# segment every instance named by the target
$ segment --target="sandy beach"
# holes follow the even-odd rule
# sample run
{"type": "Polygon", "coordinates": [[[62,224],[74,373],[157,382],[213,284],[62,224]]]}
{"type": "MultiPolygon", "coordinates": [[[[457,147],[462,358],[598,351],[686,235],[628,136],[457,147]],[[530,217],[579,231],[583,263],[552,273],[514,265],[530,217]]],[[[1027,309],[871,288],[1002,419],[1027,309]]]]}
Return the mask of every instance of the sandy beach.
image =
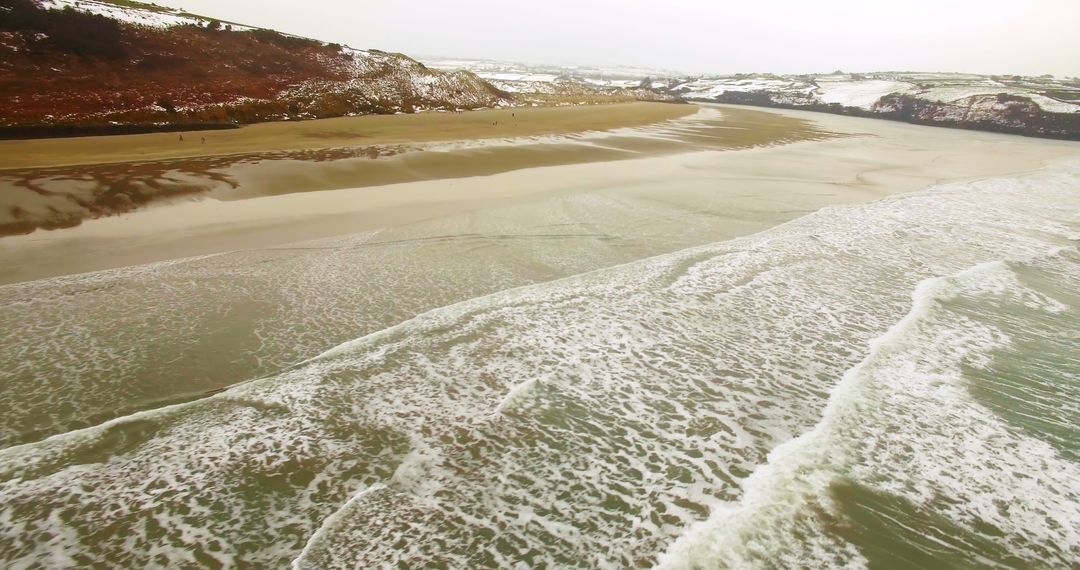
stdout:
{"type": "MultiPolygon", "coordinates": [[[[749,110],[730,111],[722,122],[680,121],[698,110],[693,106],[644,103],[559,109],[524,109],[510,112],[511,127],[525,134],[510,134],[494,121],[477,133],[472,130],[478,120],[467,113],[432,115],[429,122],[407,115],[384,117],[372,124],[386,125],[383,135],[364,139],[344,138],[334,125],[345,124],[357,129],[369,124],[368,117],[342,121],[255,125],[291,136],[268,140],[242,129],[240,142],[260,151],[215,156],[213,144],[163,143],[170,148],[205,149],[204,156],[62,166],[41,166],[0,170],[0,235],[26,234],[35,229],[68,228],[85,220],[124,213],[167,200],[198,198],[233,200],[302,192],[379,186],[397,183],[488,175],[526,168],[616,160],[693,151],[742,148],[829,137],[805,121],[749,110]],[[341,147],[271,150],[279,142],[305,145],[304,133],[323,133],[341,147]]],[[[39,142],[52,149],[44,156],[49,160],[71,156],[63,145],[95,145],[93,138],[56,141],[33,141],[17,146],[26,158],[32,156],[29,149],[39,142]]],[[[138,136],[103,138],[105,148],[111,143],[162,145],[160,139],[142,139],[138,136]]],[[[480,117],[502,117],[496,112],[480,112],[480,117]]]]}
{"type": "MultiPolygon", "coordinates": [[[[774,210],[762,210],[759,220],[726,226],[717,238],[728,238],[759,230],[826,205],[872,199],[892,193],[914,190],[942,180],[987,176],[1034,169],[1051,160],[1076,153],[1077,144],[992,134],[947,130],[804,112],[750,110],[738,107],[706,107],[643,104],[611,107],[616,114],[639,108],[662,113],[691,110],[698,114],[640,129],[628,128],[585,138],[528,139],[514,138],[376,158],[364,157],[327,160],[264,159],[190,170],[180,176],[175,168],[162,168],[151,176],[172,180],[181,190],[191,184],[200,190],[135,212],[88,221],[78,227],[0,238],[1,284],[238,249],[274,246],[296,241],[397,226],[504,203],[586,189],[651,188],[661,200],[669,181],[687,177],[687,172],[701,172],[700,180],[687,179],[709,191],[709,199],[742,209],[748,196],[767,199],[774,210]]],[[[50,144],[75,144],[80,141],[41,141],[50,144]]],[[[160,188],[166,183],[156,177],[152,185],[160,188]]],[[[534,109],[536,113],[573,111],[534,109]]],[[[430,115],[437,121],[458,118],[430,115]]],[[[132,172],[118,169],[113,176],[132,172]]]]}

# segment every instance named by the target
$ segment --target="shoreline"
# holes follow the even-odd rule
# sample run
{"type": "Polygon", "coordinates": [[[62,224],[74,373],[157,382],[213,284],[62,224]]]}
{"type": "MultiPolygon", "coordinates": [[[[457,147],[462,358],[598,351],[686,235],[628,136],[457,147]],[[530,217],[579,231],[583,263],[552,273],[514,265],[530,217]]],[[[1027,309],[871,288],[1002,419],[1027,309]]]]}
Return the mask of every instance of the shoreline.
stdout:
{"type": "MultiPolygon", "coordinates": [[[[0,232],[0,237],[28,234],[36,230],[55,230],[75,227],[87,220],[113,216],[180,199],[244,200],[275,195],[489,175],[527,168],[619,160],[700,150],[743,148],[834,136],[813,128],[808,122],[755,111],[727,111],[722,121],[700,117],[720,114],[690,106],[678,108],[679,116],[670,119],[672,107],[643,104],[582,111],[577,108],[558,115],[566,123],[542,124],[549,112],[538,114],[509,112],[511,134],[492,139],[463,138],[449,142],[423,142],[391,143],[392,136],[413,138],[410,129],[425,127],[418,135],[441,139],[440,131],[425,128],[438,123],[458,128],[463,117],[436,117],[437,123],[390,119],[391,129],[377,144],[312,150],[266,151],[237,155],[196,157],[149,161],[0,171],[0,232]],[[617,128],[587,129],[582,117],[602,122],[618,119],[617,128]],[[519,134],[539,129],[569,129],[573,131],[542,135],[519,134]]],[[[503,130],[486,119],[496,115],[485,115],[481,135],[503,130]]],[[[469,117],[464,133],[475,130],[475,117],[469,117]]],[[[324,123],[310,128],[329,128],[324,123]]],[[[369,122],[352,122],[353,127],[369,122]]]]}
{"type": "MultiPolygon", "coordinates": [[[[477,215],[495,206],[551,200],[560,195],[608,191],[622,194],[650,184],[650,199],[664,199],[668,181],[696,172],[709,181],[701,190],[736,212],[745,207],[738,196],[756,196],[767,201],[768,209],[731,220],[712,237],[724,240],[757,232],[828,205],[866,201],[943,182],[1009,174],[1036,169],[1053,160],[1080,155],[1080,144],[992,134],[973,137],[967,132],[798,111],[752,111],[807,121],[821,132],[835,132],[847,136],[772,146],[650,155],[613,162],[548,165],[489,174],[403,182],[395,184],[250,197],[222,196],[160,204],[127,214],[87,221],[79,227],[0,238],[1,284],[12,283],[231,251],[270,248],[302,241],[393,228],[403,231],[411,225],[448,216],[477,215]]],[[[479,149],[477,160],[490,160],[492,149],[479,149]]],[[[448,152],[444,159],[458,161],[460,156],[448,152]]],[[[721,113],[733,113],[727,107],[715,107],[721,113]]]]}
{"type": "Polygon", "coordinates": [[[127,124],[80,126],[68,125],[6,126],[0,126],[0,141],[24,141],[75,138],[87,138],[107,136],[126,136],[138,134],[191,132],[240,129],[242,125],[231,123],[212,123],[178,124],[167,123],[165,124],[127,124]]]}
{"type": "MultiPolygon", "coordinates": [[[[1017,137],[964,137],[940,130],[839,118],[816,124],[816,128],[849,135],[791,144],[649,156],[628,160],[531,168],[490,175],[224,201],[208,199],[157,206],[127,215],[93,220],[76,228],[0,239],[0,286],[12,323],[36,319],[50,324],[20,340],[47,366],[11,387],[10,394],[41,390],[45,402],[52,396],[36,378],[66,378],[69,353],[48,341],[70,331],[90,340],[87,356],[100,357],[103,368],[78,368],[77,382],[135,387],[135,392],[109,391],[82,413],[82,422],[99,423],[122,411],[133,411],[218,390],[249,378],[273,374],[350,339],[391,327],[426,311],[511,288],[543,282],[750,236],[834,206],[854,212],[889,195],[917,191],[943,181],[967,181],[1034,170],[1059,159],[1080,157],[1080,145],[1035,142],[1017,137]],[[117,339],[136,365],[128,369],[94,343],[100,338],[117,339]],[[294,335],[297,326],[319,334],[294,335]]],[[[21,442],[87,424],[45,424],[19,428],[21,442]]],[[[683,125],[671,131],[695,136],[683,125]]]]}

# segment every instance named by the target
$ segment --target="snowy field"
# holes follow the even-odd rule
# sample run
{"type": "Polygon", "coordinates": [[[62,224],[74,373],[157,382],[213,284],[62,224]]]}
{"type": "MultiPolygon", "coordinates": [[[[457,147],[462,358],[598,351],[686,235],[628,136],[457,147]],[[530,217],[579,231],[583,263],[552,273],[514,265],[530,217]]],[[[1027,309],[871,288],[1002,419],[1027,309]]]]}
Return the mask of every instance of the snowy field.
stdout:
{"type": "MultiPolygon", "coordinates": [[[[195,25],[204,26],[211,20],[186,15],[178,11],[166,8],[154,9],[147,9],[117,5],[93,0],[41,0],[40,4],[43,8],[60,10],[69,7],[83,12],[100,15],[123,22],[146,27],[163,28],[184,25],[195,25]]],[[[255,29],[250,27],[234,24],[230,24],[234,30],[240,31],[255,29]]]]}
{"type": "Polygon", "coordinates": [[[834,104],[871,110],[885,96],[893,94],[905,94],[932,101],[962,105],[979,98],[1002,94],[1029,98],[1046,112],[1069,113],[1080,112],[1080,84],[1040,77],[1038,82],[1022,78],[998,79],[982,76],[922,73],[910,75],[902,74],[879,74],[864,76],[840,75],[800,76],[785,76],[765,75],[701,78],[688,81],[669,80],[668,88],[688,98],[699,99],[714,99],[726,93],[768,93],[774,101],[795,104],[834,104]]]}
{"type": "Polygon", "coordinates": [[[893,93],[910,93],[914,87],[910,84],[902,82],[885,80],[846,81],[832,82],[819,79],[817,92],[819,99],[828,104],[840,104],[844,106],[857,107],[870,110],[883,96],[893,93]]]}

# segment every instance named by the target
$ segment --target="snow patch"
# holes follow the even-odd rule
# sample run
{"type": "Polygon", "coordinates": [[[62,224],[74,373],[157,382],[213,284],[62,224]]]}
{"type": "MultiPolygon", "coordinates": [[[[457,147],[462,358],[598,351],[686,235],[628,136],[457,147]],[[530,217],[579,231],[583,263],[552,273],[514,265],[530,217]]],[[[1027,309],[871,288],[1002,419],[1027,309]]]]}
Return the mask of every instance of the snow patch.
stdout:
{"type": "MultiPolygon", "coordinates": [[[[53,10],[62,10],[69,7],[82,12],[104,16],[122,22],[139,26],[163,29],[176,26],[187,25],[204,26],[211,20],[182,14],[178,11],[165,8],[157,10],[120,6],[94,0],[41,0],[40,4],[43,8],[53,10]]],[[[255,28],[234,24],[229,24],[236,31],[251,30],[255,28]]]]}

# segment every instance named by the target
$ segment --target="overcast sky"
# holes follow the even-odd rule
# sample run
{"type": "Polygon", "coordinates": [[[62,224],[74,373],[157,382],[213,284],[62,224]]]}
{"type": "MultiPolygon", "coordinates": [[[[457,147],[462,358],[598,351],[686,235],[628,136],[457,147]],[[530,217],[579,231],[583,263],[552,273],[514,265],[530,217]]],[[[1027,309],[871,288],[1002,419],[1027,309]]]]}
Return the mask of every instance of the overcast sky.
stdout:
{"type": "Polygon", "coordinates": [[[156,0],[158,4],[180,7],[199,14],[365,48],[399,51],[414,56],[446,56],[560,64],[643,66],[693,72],[807,72],[899,70],[1040,74],[1080,76],[1080,0],[667,0],[409,0],[156,0]]]}

